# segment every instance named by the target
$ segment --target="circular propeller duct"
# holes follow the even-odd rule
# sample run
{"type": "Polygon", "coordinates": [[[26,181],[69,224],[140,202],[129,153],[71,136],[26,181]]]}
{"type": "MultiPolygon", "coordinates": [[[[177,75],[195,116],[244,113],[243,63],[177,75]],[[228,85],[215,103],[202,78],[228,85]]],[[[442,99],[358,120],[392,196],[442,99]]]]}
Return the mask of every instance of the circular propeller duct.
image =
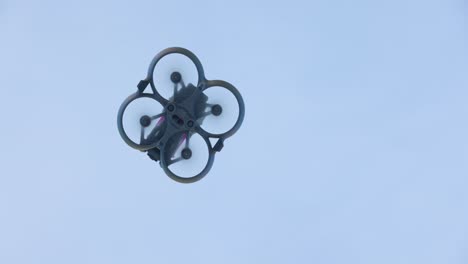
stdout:
{"type": "Polygon", "coordinates": [[[126,142],[128,144],[132,147],[139,150],[147,150],[156,146],[157,140],[162,136],[165,125],[165,116],[163,110],[163,106],[154,98],[147,94],[134,94],[129,97],[120,108],[118,116],[118,120],[119,132],[126,142]]]}
{"type": "Polygon", "coordinates": [[[210,136],[213,137],[228,137],[237,131],[244,118],[245,109],[243,100],[239,92],[229,83],[221,81],[211,81],[203,91],[207,98],[204,114],[200,119],[200,128],[210,136]]]}
{"type": "Polygon", "coordinates": [[[185,183],[197,181],[207,173],[213,164],[214,154],[208,140],[197,133],[189,131],[173,135],[165,144],[161,150],[161,165],[167,174],[174,180],[185,183]]]}

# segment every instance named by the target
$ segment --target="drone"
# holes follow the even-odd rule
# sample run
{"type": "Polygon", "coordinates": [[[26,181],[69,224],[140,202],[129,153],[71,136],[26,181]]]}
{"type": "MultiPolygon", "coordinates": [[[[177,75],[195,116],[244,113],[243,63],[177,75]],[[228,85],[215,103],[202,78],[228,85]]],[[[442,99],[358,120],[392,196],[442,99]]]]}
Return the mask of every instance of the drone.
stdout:
{"type": "Polygon", "coordinates": [[[245,113],[244,101],[238,90],[231,84],[222,80],[207,80],[200,60],[189,50],[179,47],[172,47],[163,50],[154,57],[149,66],[147,77],[139,82],[137,86],[137,91],[126,98],[119,108],[117,118],[118,131],[126,144],[134,149],[147,153],[149,158],[159,163],[164,172],[172,179],[181,183],[192,183],[200,180],[209,172],[213,165],[215,154],[223,149],[225,140],[236,133],[242,124],[245,113]]]}

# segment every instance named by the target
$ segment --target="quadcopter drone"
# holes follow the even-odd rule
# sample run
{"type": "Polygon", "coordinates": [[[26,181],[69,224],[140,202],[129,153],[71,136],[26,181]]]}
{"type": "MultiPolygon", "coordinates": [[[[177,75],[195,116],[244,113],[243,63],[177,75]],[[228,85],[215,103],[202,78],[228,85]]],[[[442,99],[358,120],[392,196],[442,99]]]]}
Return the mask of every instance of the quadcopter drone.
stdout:
{"type": "Polygon", "coordinates": [[[222,150],[226,139],[234,134],[240,127],[244,119],[245,107],[241,94],[232,84],[221,80],[206,80],[201,62],[190,50],[178,47],[174,47],[163,50],[154,57],[150,64],[146,79],[140,81],[137,86],[137,91],[129,96],[120,107],[117,118],[118,130],[123,140],[131,147],[146,153],[153,160],[159,163],[166,174],[174,180],[183,183],[193,183],[204,177],[210,170],[214,162],[215,153],[222,150]]]}

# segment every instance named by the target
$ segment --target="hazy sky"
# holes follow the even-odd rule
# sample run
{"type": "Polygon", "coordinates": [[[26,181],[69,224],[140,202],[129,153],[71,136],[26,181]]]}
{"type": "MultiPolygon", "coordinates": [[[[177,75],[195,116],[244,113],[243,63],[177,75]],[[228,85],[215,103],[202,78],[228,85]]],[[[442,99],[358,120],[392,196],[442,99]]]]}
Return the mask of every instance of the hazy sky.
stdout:
{"type": "Polygon", "coordinates": [[[468,69],[467,6],[465,1],[411,1],[403,0],[381,1],[187,1],[40,1],[0,0],[0,263],[62,264],[107,263],[370,263],[468,263],[468,69]],[[229,80],[242,92],[246,106],[245,122],[235,136],[227,140],[210,173],[202,181],[189,185],[179,184],[169,179],[155,162],[124,144],[117,131],[116,116],[119,105],[145,76],[150,61],[157,52],[169,46],[182,46],[191,50],[202,60],[207,78],[229,80]]]}

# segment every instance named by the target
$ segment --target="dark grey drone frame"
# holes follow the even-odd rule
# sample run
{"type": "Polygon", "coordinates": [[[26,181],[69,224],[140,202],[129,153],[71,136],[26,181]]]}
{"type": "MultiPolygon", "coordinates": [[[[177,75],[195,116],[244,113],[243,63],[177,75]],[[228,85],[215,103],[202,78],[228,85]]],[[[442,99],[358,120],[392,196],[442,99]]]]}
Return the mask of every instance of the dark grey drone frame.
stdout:
{"type": "Polygon", "coordinates": [[[146,78],[137,85],[138,90],[123,102],[118,112],[117,122],[119,132],[123,140],[131,147],[141,151],[147,151],[149,156],[156,161],[158,160],[165,173],[174,180],[183,183],[193,183],[203,178],[210,170],[214,162],[215,153],[221,151],[227,138],[233,135],[240,127],[243,121],[245,113],[245,106],[241,94],[232,84],[221,80],[206,80],[201,62],[190,50],[178,47],[165,49],[156,55],[150,64],[146,78]],[[208,97],[203,92],[212,87],[223,87],[233,94],[237,101],[239,109],[239,115],[233,127],[224,133],[216,134],[205,131],[201,126],[204,118],[207,114],[219,115],[223,108],[219,105],[212,105],[209,113],[201,111],[208,106],[207,101],[208,97]],[[194,64],[198,72],[198,84],[185,84],[178,72],[173,72],[170,77],[175,86],[172,99],[165,99],[158,91],[153,79],[153,75],[156,65],[164,57],[173,53],[181,54],[189,58],[194,64]],[[123,115],[128,105],[135,100],[144,97],[154,99],[164,107],[163,112],[153,117],[143,116],[140,120],[142,135],[139,143],[132,141],[127,135],[123,126],[123,115]],[[197,132],[204,140],[208,147],[209,155],[207,163],[202,171],[191,177],[182,177],[172,172],[168,167],[182,159],[191,159],[191,151],[188,145],[190,137],[197,132]],[[184,133],[186,146],[183,151],[180,158],[171,160],[174,150],[174,138],[180,138],[184,133]],[[150,121],[163,116],[165,123],[153,129],[147,139],[144,139],[144,127],[149,125],[150,121]],[[149,84],[153,94],[144,92],[149,84]],[[210,138],[218,139],[214,146],[210,143],[210,138]],[[182,92],[177,92],[178,84],[182,85],[182,92]]]}

